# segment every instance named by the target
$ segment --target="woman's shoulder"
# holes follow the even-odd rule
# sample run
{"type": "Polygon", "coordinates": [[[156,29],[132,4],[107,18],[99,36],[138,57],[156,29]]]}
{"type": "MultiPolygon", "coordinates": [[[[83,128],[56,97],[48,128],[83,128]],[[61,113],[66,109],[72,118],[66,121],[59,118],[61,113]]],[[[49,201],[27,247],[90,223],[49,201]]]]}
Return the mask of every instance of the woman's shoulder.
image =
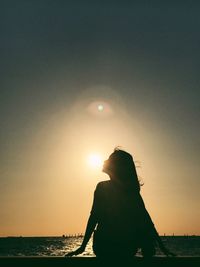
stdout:
{"type": "Polygon", "coordinates": [[[111,181],[109,180],[104,180],[106,181],[102,181],[97,184],[96,189],[100,189],[98,190],[103,189],[110,186],[111,181]]]}

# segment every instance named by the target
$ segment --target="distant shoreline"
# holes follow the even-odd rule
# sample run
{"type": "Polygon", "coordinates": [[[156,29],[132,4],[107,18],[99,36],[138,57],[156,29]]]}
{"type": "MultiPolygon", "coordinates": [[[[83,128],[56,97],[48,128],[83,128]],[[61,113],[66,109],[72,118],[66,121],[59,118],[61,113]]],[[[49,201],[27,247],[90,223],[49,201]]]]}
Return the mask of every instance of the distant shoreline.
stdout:
{"type": "MultiPolygon", "coordinates": [[[[18,236],[0,236],[0,238],[81,238],[85,235],[69,235],[53,236],[25,236],[22,235],[18,236]]],[[[160,235],[160,237],[200,237],[200,235],[177,235],[173,234],[175,235],[160,235]]]]}

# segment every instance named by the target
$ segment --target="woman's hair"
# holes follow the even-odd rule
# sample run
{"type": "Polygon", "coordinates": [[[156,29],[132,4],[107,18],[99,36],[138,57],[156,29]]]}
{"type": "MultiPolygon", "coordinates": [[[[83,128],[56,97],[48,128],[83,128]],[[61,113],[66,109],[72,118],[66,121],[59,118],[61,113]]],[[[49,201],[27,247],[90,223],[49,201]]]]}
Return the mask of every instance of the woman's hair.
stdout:
{"type": "Polygon", "coordinates": [[[107,162],[107,167],[110,171],[111,174],[112,172],[112,178],[113,180],[117,180],[124,184],[132,187],[133,186],[136,191],[140,191],[140,184],[136,170],[135,164],[132,155],[127,152],[116,147],[113,152],[109,157],[108,161],[107,162]]]}

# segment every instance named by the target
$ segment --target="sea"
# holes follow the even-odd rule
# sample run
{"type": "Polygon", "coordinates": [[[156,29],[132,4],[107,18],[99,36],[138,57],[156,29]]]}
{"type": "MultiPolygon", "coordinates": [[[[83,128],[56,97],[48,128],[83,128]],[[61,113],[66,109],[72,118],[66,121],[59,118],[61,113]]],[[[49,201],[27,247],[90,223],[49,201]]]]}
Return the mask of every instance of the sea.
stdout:
{"type": "MultiPolygon", "coordinates": [[[[60,237],[0,237],[0,256],[63,256],[67,253],[78,248],[83,240],[83,236],[64,236],[60,237]]],[[[200,236],[160,236],[167,248],[178,256],[183,257],[195,257],[200,256],[200,236]]],[[[92,238],[88,244],[84,253],[78,256],[92,257],[94,256],[92,249],[92,238]]],[[[162,256],[162,252],[157,248],[156,251],[156,256],[162,256]]],[[[138,251],[136,256],[141,256],[140,250],[138,251]]]]}

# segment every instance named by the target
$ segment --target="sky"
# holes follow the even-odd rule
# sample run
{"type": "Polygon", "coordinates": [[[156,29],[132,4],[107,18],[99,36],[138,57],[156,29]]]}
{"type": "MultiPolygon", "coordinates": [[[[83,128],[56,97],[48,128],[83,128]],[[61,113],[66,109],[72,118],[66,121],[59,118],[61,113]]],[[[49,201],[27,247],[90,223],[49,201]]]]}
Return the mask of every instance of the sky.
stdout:
{"type": "Polygon", "coordinates": [[[200,56],[200,15],[200,4],[196,1],[165,1],[161,3],[112,2],[64,1],[3,0],[0,4],[0,48],[1,52],[0,125],[0,236],[49,236],[67,234],[83,233],[91,208],[94,190],[98,182],[110,178],[101,172],[101,166],[93,167],[88,164],[88,156],[96,152],[105,161],[116,146],[120,146],[133,155],[140,178],[144,184],[141,191],[145,204],[159,233],[172,235],[200,234],[199,186],[200,160],[200,88],[199,68],[200,56]]]}

